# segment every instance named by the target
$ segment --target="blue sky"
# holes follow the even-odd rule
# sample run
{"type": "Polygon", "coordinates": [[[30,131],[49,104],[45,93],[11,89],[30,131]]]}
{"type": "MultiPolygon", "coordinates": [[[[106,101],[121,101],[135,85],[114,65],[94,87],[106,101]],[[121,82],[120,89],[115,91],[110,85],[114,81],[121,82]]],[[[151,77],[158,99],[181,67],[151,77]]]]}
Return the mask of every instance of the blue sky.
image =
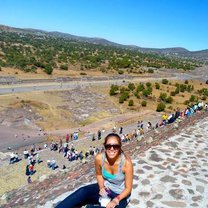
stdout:
{"type": "Polygon", "coordinates": [[[59,31],[81,36],[106,38],[111,41],[123,44],[154,48],[179,47],[183,47],[189,50],[193,51],[197,50],[208,49],[208,0],[3,0],[0,5],[0,24],[16,27],[25,28],[43,29],[49,31],[59,31]]]}

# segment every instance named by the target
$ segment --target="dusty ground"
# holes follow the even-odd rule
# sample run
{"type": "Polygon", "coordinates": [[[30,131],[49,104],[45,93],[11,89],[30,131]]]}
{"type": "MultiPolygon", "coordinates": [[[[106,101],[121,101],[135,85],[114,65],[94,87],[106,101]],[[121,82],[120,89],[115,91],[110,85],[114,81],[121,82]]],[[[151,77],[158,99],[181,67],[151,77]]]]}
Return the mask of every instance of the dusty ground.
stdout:
{"type": "MultiPolygon", "coordinates": [[[[128,107],[128,102],[121,104],[118,103],[118,97],[109,97],[109,86],[93,86],[85,88],[81,87],[74,89],[64,91],[42,92],[35,91],[31,93],[17,93],[0,96],[0,128],[2,129],[0,139],[0,147],[5,138],[3,137],[12,138],[18,133],[18,136],[24,134],[21,139],[25,140],[25,137],[39,138],[44,131],[50,133],[55,131],[59,132],[64,129],[67,131],[71,129],[78,128],[96,122],[103,121],[110,124],[110,120],[119,116],[123,116],[124,118],[131,113],[135,120],[139,113],[148,110],[155,112],[158,97],[161,92],[165,92],[168,94],[176,88],[174,86],[175,82],[184,83],[184,80],[179,81],[171,80],[171,85],[161,85],[161,89],[157,90],[153,87],[152,99],[146,99],[147,103],[147,107],[141,107],[141,103],[144,99],[138,99],[133,96],[134,104],[135,104],[132,108],[128,107]],[[23,132],[18,132],[26,130],[23,132]]],[[[185,78],[189,79],[189,84],[194,85],[195,90],[208,87],[203,80],[205,80],[207,76],[207,71],[208,67],[205,66],[193,71],[186,72],[175,70],[161,70],[149,76],[157,79],[163,77],[176,77],[180,80],[185,78]],[[199,81],[195,80],[191,80],[191,78],[200,79],[199,81]]],[[[20,79],[54,78],[60,76],[60,77],[67,76],[79,76],[80,71],[71,70],[65,71],[55,70],[52,76],[47,75],[41,71],[37,73],[24,73],[20,70],[8,68],[3,68],[0,72],[0,76],[13,76],[20,79]]],[[[166,111],[170,112],[177,107],[184,108],[184,101],[190,98],[191,93],[180,93],[180,95],[174,96],[174,104],[167,104],[166,111]]],[[[98,76],[106,75],[96,71],[88,71],[89,75],[98,76]]],[[[146,74],[140,76],[146,81],[148,80],[148,75],[146,74]]]]}
{"type": "MultiPolygon", "coordinates": [[[[177,81],[171,80],[171,85],[161,85],[161,90],[156,90],[154,86],[153,89],[152,98],[146,98],[147,103],[147,107],[141,107],[141,103],[144,99],[138,99],[132,95],[134,102],[134,107],[128,107],[128,101],[123,104],[119,104],[118,97],[114,97],[109,96],[109,86],[98,86],[80,87],[73,89],[61,91],[52,91],[25,93],[2,95],[0,97],[0,129],[2,129],[0,137],[0,150],[4,149],[10,146],[15,147],[19,147],[22,142],[25,146],[33,141],[38,142],[47,139],[47,136],[43,137],[46,134],[50,134],[63,135],[67,133],[75,131],[90,124],[94,125],[96,127],[88,127],[90,132],[94,131],[97,132],[98,128],[102,127],[103,128],[115,125],[112,121],[120,117],[123,123],[131,123],[132,121],[139,120],[138,117],[143,115],[142,112],[155,113],[158,98],[161,92],[165,92],[168,94],[175,89],[175,82],[184,83],[184,81],[177,81]],[[95,124],[96,121],[98,125],[95,124]]],[[[173,97],[174,101],[172,104],[167,104],[166,111],[169,113],[178,108],[185,109],[184,101],[189,99],[192,93],[185,92],[173,97]]],[[[193,80],[189,80],[189,84],[194,85],[195,92],[199,89],[208,87],[204,82],[193,80]]],[[[85,133],[89,130],[86,129],[81,133],[85,133]]],[[[152,82],[153,87],[155,82],[152,82]]],[[[144,120],[144,117],[140,118],[144,120]]],[[[121,121],[119,125],[122,125],[121,121]]]]}

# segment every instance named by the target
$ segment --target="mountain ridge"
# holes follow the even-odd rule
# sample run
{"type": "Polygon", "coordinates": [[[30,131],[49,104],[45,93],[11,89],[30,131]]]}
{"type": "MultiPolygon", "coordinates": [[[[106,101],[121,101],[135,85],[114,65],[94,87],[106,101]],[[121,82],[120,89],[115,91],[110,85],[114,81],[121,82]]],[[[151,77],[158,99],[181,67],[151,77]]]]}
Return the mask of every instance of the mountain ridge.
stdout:
{"type": "Polygon", "coordinates": [[[198,51],[192,52],[182,47],[166,48],[143,48],[138,46],[124,45],[110,41],[106,39],[94,37],[85,37],[73,35],[56,31],[49,32],[47,31],[29,28],[24,29],[11,27],[4,25],[0,25],[0,48],[1,55],[0,62],[0,66],[15,67],[24,71],[28,72],[30,71],[35,72],[39,69],[41,69],[48,74],[52,74],[54,68],[55,69],[68,70],[69,65],[74,69],[86,70],[97,69],[103,72],[115,71],[117,73],[144,73],[148,70],[151,70],[159,68],[174,68],[186,70],[194,69],[204,63],[208,63],[208,50],[198,51]]]}
{"type": "Polygon", "coordinates": [[[108,40],[104,38],[96,37],[87,37],[74,35],[67,33],[56,31],[47,31],[39,29],[27,28],[18,28],[0,24],[0,31],[15,32],[32,33],[36,33],[36,35],[48,35],[62,38],[73,39],[80,41],[85,41],[91,43],[104,45],[117,46],[132,49],[136,49],[142,52],[148,52],[163,53],[161,54],[168,53],[178,55],[175,53],[179,53],[180,55],[184,55],[184,53],[188,53],[190,55],[204,54],[205,52],[208,57],[208,49],[199,50],[195,51],[191,51],[185,48],[181,47],[160,48],[150,48],[142,47],[135,45],[126,45],[113,42],[108,40]]]}

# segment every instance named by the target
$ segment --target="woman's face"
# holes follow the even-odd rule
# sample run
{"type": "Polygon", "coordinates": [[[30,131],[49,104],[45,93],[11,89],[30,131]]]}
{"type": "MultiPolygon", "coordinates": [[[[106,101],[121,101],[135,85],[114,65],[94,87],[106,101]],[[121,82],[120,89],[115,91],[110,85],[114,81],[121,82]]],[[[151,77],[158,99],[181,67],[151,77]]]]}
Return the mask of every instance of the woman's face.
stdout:
{"type": "Polygon", "coordinates": [[[112,159],[118,156],[119,155],[121,146],[120,146],[119,142],[116,137],[113,136],[109,138],[108,139],[105,145],[105,151],[108,157],[112,159]]]}

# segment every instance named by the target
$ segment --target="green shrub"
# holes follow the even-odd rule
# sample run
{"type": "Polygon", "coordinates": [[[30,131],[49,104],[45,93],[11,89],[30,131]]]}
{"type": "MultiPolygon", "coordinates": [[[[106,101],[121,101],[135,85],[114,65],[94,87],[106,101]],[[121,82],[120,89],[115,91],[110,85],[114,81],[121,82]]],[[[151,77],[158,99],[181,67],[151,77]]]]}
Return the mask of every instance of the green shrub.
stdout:
{"type": "Polygon", "coordinates": [[[134,105],[134,101],[132,100],[133,99],[129,100],[128,106],[133,106],[134,105]]]}
{"type": "Polygon", "coordinates": [[[117,94],[115,90],[114,89],[110,89],[110,93],[109,91],[110,96],[113,96],[117,94]]]}
{"type": "Polygon", "coordinates": [[[166,101],[166,102],[171,104],[173,102],[173,98],[170,96],[168,97],[167,97],[165,101],[166,101]]]}
{"type": "Polygon", "coordinates": [[[183,83],[188,84],[189,83],[188,80],[184,80],[186,81],[183,83]]]}
{"type": "Polygon", "coordinates": [[[188,91],[186,92],[191,92],[192,90],[192,86],[190,85],[188,85],[186,90],[188,91]]]}
{"type": "Polygon", "coordinates": [[[80,75],[86,75],[88,74],[84,72],[80,72],[80,75]]]}
{"type": "Polygon", "coordinates": [[[175,83],[175,87],[179,87],[180,86],[179,83],[175,83]]]}
{"type": "Polygon", "coordinates": [[[171,91],[170,94],[171,96],[175,96],[176,95],[175,91],[171,91]]]}
{"type": "Polygon", "coordinates": [[[144,89],[142,92],[143,96],[148,97],[148,95],[152,94],[151,93],[148,89],[144,89]]]}
{"type": "Polygon", "coordinates": [[[159,112],[161,112],[165,110],[166,106],[165,104],[161,102],[161,103],[158,104],[157,107],[156,111],[159,112]]]}
{"type": "Polygon", "coordinates": [[[189,99],[190,102],[195,102],[196,100],[196,96],[195,95],[191,95],[191,97],[189,99]]]}
{"type": "Polygon", "coordinates": [[[128,93],[129,91],[129,89],[125,87],[121,87],[120,90],[121,95],[122,93],[127,91],[128,93]]]}
{"type": "Polygon", "coordinates": [[[119,103],[124,103],[124,98],[125,97],[121,96],[119,98],[119,103]]]}
{"type": "Polygon", "coordinates": [[[60,65],[60,69],[63,70],[68,70],[68,65],[64,64],[62,65],[60,65]]]}
{"type": "Polygon", "coordinates": [[[183,84],[180,84],[180,92],[185,92],[187,88],[187,86],[183,84]]]}
{"type": "Polygon", "coordinates": [[[151,87],[151,83],[149,82],[146,83],[147,88],[151,87]]]}
{"type": "Polygon", "coordinates": [[[144,90],[145,89],[144,84],[140,83],[137,87],[137,91],[140,92],[144,90]]]}
{"type": "Polygon", "coordinates": [[[156,82],[155,84],[155,88],[159,90],[160,88],[160,84],[156,82]]]}
{"type": "Polygon", "coordinates": [[[208,96],[208,89],[207,88],[203,88],[200,90],[198,90],[198,92],[201,96],[202,95],[208,96]]]}
{"type": "Polygon", "coordinates": [[[138,97],[136,98],[140,99],[140,96],[138,92],[136,92],[134,93],[135,97],[138,97]]]}
{"type": "Polygon", "coordinates": [[[129,90],[133,91],[135,88],[135,87],[134,83],[129,83],[128,86],[129,90]]]}
{"type": "Polygon", "coordinates": [[[123,97],[125,101],[129,98],[129,93],[130,92],[126,91],[122,93],[121,96],[122,97],[123,97]]]}
{"type": "Polygon", "coordinates": [[[167,94],[165,93],[160,93],[160,94],[159,98],[163,101],[165,101],[167,97],[167,94]]]}
{"type": "Polygon", "coordinates": [[[116,85],[111,85],[110,92],[109,91],[110,96],[116,95],[118,90],[119,90],[119,87],[116,85]]]}
{"type": "Polygon", "coordinates": [[[119,75],[124,74],[124,71],[122,70],[118,70],[118,74],[121,74],[119,75]]]}
{"type": "Polygon", "coordinates": [[[178,94],[179,94],[180,90],[178,86],[175,90],[175,95],[178,94]]]}
{"type": "Polygon", "coordinates": [[[169,81],[166,79],[162,79],[162,84],[168,84],[169,81]]]}
{"type": "Polygon", "coordinates": [[[51,65],[46,65],[44,70],[47,74],[51,75],[53,71],[53,69],[51,65]]]}
{"type": "Polygon", "coordinates": [[[143,107],[146,107],[147,105],[147,101],[143,100],[141,103],[142,108],[143,107]]]}
{"type": "Polygon", "coordinates": [[[148,73],[154,73],[154,70],[152,69],[148,69],[148,73]]]}

